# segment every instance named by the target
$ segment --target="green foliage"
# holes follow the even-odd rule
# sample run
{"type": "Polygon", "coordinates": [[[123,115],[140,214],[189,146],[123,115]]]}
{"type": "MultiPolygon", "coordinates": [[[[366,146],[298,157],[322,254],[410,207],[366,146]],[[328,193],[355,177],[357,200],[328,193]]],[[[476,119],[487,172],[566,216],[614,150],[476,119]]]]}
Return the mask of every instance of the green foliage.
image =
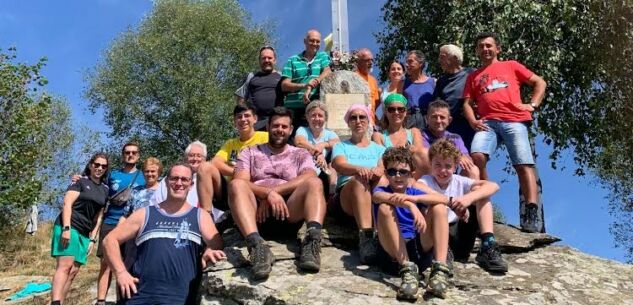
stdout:
{"type": "Polygon", "coordinates": [[[46,202],[59,194],[59,189],[51,182],[65,175],[64,171],[65,157],[71,148],[74,139],[70,124],[70,110],[63,100],[39,92],[48,81],[39,73],[47,60],[41,59],[34,66],[16,62],[15,49],[9,49],[7,54],[0,51],[0,141],[1,145],[0,150],[0,230],[15,220],[15,215],[19,215],[32,204],[46,202]]]}
{"type": "MultiPolygon", "coordinates": [[[[610,200],[614,213],[623,221],[612,229],[622,246],[628,248],[629,258],[633,259],[633,236],[630,221],[633,211],[633,172],[629,169],[633,161],[633,86],[633,61],[629,60],[633,54],[633,1],[582,0],[520,1],[503,0],[443,1],[389,0],[383,7],[385,29],[376,35],[381,46],[378,62],[383,72],[391,59],[410,49],[421,49],[432,59],[437,58],[439,45],[451,43],[463,46],[466,66],[479,66],[474,53],[474,38],[479,32],[490,31],[500,33],[503,59],[517,59],[547,80],[548,84],[544,107],[539,111],[537,132],[542,133],[547,144],[553,147],[551,157],[553,168],[561,152],[567,149],[573,150],[577,167],[576,174],[583,175],[585,169],[591,170],[612,193],[610,200]]],[[[430,60],[430,70],[436,74],[440,72],[437,60],[430,60]]]]}
{"type": "Polygon", "coordinates": [[[111,137],[121,143],[135,137],[141,144],[144,156],[160,156],[163,161],[168,163],[180,157],[188,144],[195,140],[200,140],[209,146],[209,151],[214,151],[227,138],[234,134],[230,114],[235,101],[233,93],[248,72],[257,69],[257,55],[259,48],[269,40],[265,27],[253,25],[244,10],[233,0],[193,1],[156,1],[152,11],[137,29],[129,30],[116,39],[105,53],[104,59],[88,76],[89,85],[86,94],[92,110],[103,109],[105,122],[112,128],[111,137]]]}

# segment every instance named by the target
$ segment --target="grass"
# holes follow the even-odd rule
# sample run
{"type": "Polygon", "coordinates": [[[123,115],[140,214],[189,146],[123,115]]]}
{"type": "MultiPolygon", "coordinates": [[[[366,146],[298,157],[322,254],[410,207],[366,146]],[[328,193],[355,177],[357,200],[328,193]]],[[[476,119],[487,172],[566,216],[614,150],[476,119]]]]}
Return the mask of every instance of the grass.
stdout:
{"type": "MultiPolygon", "coordinates": [[[[39,224],[38,231],[32,236],[23,231],[24,226],[17,226],[12,229],[0,232],[0,282],[6,285],[8,277],[27,276],[45,276],[50,283],[56,267],[56,260],[50,256],[52,222],[39,224]]],[[[68,297],[64,305],[79,304],[84,305],[93,303],[96,296],[92,289],[95,284],[99,269],[99,260],[93,253],[88,259],[87,264],[81,267],[78,275],[75,279],[68,297]]],[[[20,302],[20,304],[46,305],[50,303],[50,294],[45,294],[20,302]]],[[[12,290],[0,292],[0,301],[23,288],[26,280],[19,284],[8,285],[12,290]]]]}

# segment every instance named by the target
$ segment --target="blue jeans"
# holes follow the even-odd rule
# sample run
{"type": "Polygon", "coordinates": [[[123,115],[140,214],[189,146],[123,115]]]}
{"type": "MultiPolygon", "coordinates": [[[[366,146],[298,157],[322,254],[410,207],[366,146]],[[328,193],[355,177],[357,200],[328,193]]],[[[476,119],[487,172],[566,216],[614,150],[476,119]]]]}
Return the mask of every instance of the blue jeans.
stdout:
{"type": "Polygon", "coordinates": [[[530,144],[527,124],[523,122],[505,122],[494,120],[485,120],[484,123],[490,130],[476,132],[471,145],[471,153],[482,153],[489,156],[495,151],[499,143],[503,142],[506,146],[513,165],[534,165],[534,160],[530,144]]]}

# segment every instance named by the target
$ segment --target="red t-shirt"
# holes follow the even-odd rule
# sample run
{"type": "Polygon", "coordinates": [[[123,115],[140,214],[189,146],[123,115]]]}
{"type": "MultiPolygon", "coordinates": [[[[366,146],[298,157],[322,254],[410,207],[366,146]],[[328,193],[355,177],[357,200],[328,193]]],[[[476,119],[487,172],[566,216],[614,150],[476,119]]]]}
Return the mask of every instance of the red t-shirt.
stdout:
{"type": "Polygon", "coordinates": [[[488,66],[483,67],[468,75],[464,89],[464,98],[469,98],[475,101],[477,106],[476,110],[481,119],[489,119],[510,122],[516,122],[531,121],[532,117],[530,112],[518,107],[522,102],[520,94],[520,85],[528,80],[534,73],[521,64],[516,61],[498,61],[488,66]]]}

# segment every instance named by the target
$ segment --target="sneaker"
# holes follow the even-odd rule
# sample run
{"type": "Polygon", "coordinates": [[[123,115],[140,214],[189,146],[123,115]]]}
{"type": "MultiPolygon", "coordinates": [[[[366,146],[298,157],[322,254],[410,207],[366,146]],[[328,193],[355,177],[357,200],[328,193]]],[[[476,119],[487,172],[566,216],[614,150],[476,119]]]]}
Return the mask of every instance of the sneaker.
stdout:
{"type": "Polygon", "coordinates": [[[475,259],[478,264],[485,270],[491,272],[505,273],[508,271],[508,267],[507,263],[503,260],[501,252],[497,244],[493,243],[492,245],[484,249],[483,247],[480,249],[475,259]]]}
{"type": "Polygon", "coordinates": [[[534,203],[527,203],[521,202],[520,215],[520,225],[522,230],[529,233],[538,233],[543,232],[543,218],[542,213],[538,204],[534,203]]]}
{"type": "Polygon", "coordinates": [[[226,211],[217,219],[216,224],[216,228],[220,234],[221,234],[228,229],[235,226],[232,216],[230,211],[226,211]]]}
{"type": "Polygon", "coordinates": [[[449,283],[448,281],[449,273],[450,272],[447,265],[438,261],[434,261],[432,266],[429,280],[427,288],[428,292],[440,298],[445,298],[448,289],[449,283]]]}
{"type": "Polygon", "coordinates": [[[418,268],[416,264],[412,262],[405,262],[401,267],[399,273],[401,277],[401,283],[399,288],[397,292],[397,299],[402,300],[410,300],[415,301],[418,297],[419,282],[418,275],[418,268]]]}
{"type": "Polygon", "coordinates": [[[321,239],[322,235],[320,230],[314,229],[308,229],[304,238],[302,242],[301,248],[301,252],[299,260],[299,267],[305,271],[318,272],[320,268],[321,239]]]}
{"type": "Polygon", "coordinates": [[[269,275],[272,270],[272,266],[275,260],[274,255],[268,247],[262,240],[253,246],[248,246],[249,255],[249,259],[251,263],[251,270],[253,277],[253,279],[257,280],[266,279],[269,275]]]}
{"type": "Polygon", "coordinates": [[[378,246],[378,242],[374,229],[364,229],[359,231],[359,252],[360,262],[363,264],[373,264],[377,259],[378,246]]]}

